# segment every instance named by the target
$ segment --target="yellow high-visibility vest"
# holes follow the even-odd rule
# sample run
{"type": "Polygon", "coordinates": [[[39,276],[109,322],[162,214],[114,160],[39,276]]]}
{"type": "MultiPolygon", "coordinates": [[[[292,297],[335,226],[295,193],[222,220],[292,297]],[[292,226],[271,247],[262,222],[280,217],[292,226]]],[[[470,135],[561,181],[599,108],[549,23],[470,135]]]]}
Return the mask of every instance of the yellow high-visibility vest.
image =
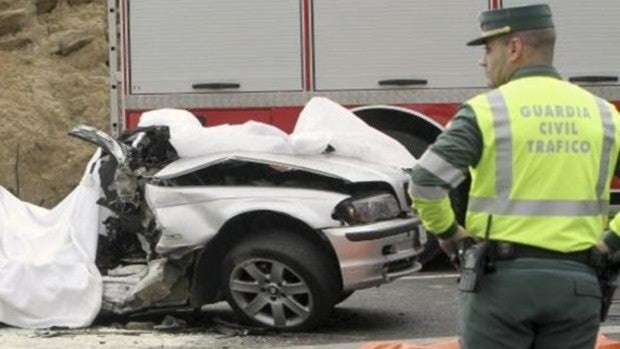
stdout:
{"type": "Polygon", "coordinates": [[[537,76],[516,79],[488,93],[475,97],[467,102],[475,112],[477,123],[481,131],[484,147],[479,163],[470,169],[472,178],[466,223],[467,230],[483,238],[488,231],[490,239],[515,242],[565,252],[584,250],[594,245],[599,241],[608,220],[609,186],[618,156],[620,133],[620,115],[611,104],[575,85],[552,77],[537,76]]]}

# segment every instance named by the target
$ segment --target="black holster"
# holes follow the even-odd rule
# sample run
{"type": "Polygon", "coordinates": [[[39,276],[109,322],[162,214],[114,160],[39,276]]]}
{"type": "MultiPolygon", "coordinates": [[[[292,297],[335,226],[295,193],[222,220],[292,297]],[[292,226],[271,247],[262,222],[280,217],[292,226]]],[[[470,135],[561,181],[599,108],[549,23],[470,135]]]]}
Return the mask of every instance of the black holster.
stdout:
{"type": "Polygon", "coordinates": [[[489,250],[489,242],[487,241],[476,243],[471,239],[467,239],[463,243],[464,245],[459,249],[461,274],[459,282],[458,290],[465,292],[477,292],[481,280],[487,270],[489,250]]]}

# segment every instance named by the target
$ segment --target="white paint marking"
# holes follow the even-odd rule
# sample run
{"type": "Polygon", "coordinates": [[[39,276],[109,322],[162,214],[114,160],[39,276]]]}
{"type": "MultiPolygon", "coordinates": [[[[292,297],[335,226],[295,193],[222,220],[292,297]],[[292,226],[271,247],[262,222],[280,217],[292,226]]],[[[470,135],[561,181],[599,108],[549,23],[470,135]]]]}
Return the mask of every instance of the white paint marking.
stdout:
{"type": "Polygon", "coordinates": [[[604,334],[619,334],[620,332],[620,326],[601,326],[600,328],[600,332],[604,334]]]}
{"type": "Polygon", "coordinates": [[[436,279],[455,278],[457,277],[461,274],[454,273],[452,274],[441,274],[429,275],[425,275],[407,276],[399,279],[408,280],[431,279],[436,279]]]}

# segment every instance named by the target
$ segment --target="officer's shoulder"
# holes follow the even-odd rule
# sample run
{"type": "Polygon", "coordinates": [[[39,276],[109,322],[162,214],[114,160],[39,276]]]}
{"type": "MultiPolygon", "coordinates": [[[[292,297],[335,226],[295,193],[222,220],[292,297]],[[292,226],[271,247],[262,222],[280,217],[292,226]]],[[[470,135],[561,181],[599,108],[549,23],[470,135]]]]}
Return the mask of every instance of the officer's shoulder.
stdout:
{"type": "MultiPolygon", "coordinates": [[[[488,101],[489,96],[495,94],[499,92],[501,92],[501,87],[497,88],[494,88],[478,94],[474,96],[466,101],[465,101],[461,107],[464,105],[466,105],[473,109],[473,105],[478,105],[482,103],[486,104],[488,101]]],[[[502,87],[505,86],[504,84],[502,87]]]]}
{"type": "Polygon", "coordinates": [[[476,115],[474,110],[471,105],[466,102],[461,104],[454,115],[450,122],[446,126],[446,128],[450,128],[451,125],[458,124],[467,123],[471,123],[476,124],[476,115]]]}

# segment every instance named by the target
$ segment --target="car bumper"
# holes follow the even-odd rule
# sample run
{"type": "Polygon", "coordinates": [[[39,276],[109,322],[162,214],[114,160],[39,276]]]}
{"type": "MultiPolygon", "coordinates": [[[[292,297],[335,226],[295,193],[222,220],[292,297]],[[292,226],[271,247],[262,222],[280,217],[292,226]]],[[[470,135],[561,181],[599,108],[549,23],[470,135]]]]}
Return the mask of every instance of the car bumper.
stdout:
{"type": "Polygon", "coordinates": [[[343,283],[343,290],[348,291],[376,286],[413,273],[419,270],[421,266],[416,260],[416,252],[413,245],[414,234],[419,225],[419,218],[404,218],[364,225],[338,228],[330,228],[322,230],[333,246],[339,260],[343,283]]]}

